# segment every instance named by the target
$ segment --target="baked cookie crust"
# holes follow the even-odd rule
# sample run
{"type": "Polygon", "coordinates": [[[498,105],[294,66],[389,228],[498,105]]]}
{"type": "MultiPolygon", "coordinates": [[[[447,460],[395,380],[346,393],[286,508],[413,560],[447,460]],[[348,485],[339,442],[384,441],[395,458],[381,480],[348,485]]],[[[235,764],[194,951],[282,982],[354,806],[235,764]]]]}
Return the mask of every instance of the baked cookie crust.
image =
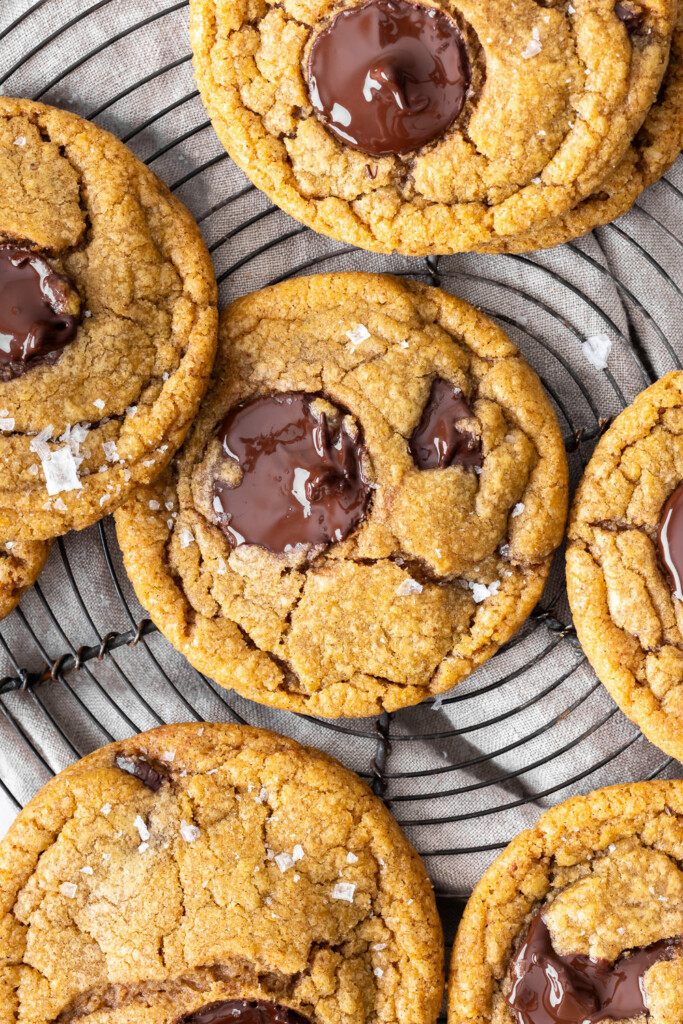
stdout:
{"type": "Polygon", "coordinates": [[[281,6],[262,0],[192,0],[190,31],[198,85],[216,132],[233,159],[270,198],[294,217],[320,232],[373,251],[419,255],[461,252],[498,244],[556,219],[599,190],[625,154],[657,96],[667,64],[677,5],[660,1],[642,5],[643,20],[637,32],[629,33],[609,0],[581,0],[565,9],[528,0],[516,4],[514,20],[507,6],[472,0],[440,5],[455,18],[468,40],[472,85],[463,113],[440,139],[409,155],[374,157],[339,143],[315,116],[304,72],[311,43],[339,9],[328,0],[288,0],[281,6]]]}
{"type": "Polygon", "coordinates": [[[683,479],[683,371],[674,371],[647,389],[618,417],[597,446],[575,496],[569,523],[567,557],[567,590],[579,640],[596,673],[624,713],[639,726],[647,738],[673,757],[683,758],[683,603],[675,598],[657,552],[656,537],[663,506],[683,479]]]}
{"type": "Polygon", "coordinates": [[[81,300],[78,333],[52,365],[35,366],[11,380],[0,380],[0,465],[0,536],[4,540],[42,540],[91,524],[112,510],[139,483],[151,480],[167,463],[183,439],[207,385],[216,345],[216,287],[210,258],[193,218],[162,182],[109,133],[68,112],[26,100],[1,97],[0,102],[0,241],[37,250],[58,272],[71,278],[81,300]],[[53,460],[52,467],[67,463],[66,488],[47,493],[46,464],[53,460]]]}
{"type": "Polygon", "coordinates": [[[0,542],[0,620],[4,618],[18,605],[23,593],[33,585],[44,568],[51,546],[51,542],[14,542],[4,543],[0,542]]]}
{"type": "Polygon", "coordinates": [[[472,306],[439,290],[388,276],[348,273],[299,278],[242,298],[223,311],[214,379],[185,445],[166,473],[138,491],[115,516],[125,566],[140,600],[166,637],[201,671],[243,695],[269,705],[324,716],[364,716],[413,704],[456,685],[507,641],[536,605],[564,530],[567,496],[567,466],[560,429],[538,378],[502,331],[472,306]],[[347,538],[313,554],[278,555],[255,545],[230,546],[206,492],[205,479],[217,428],[230,409],[256,396],[295,391],[319,394],[350,413],[361,429],[368,454],[371,500],[363,521],[347,538]],[[481,472],[458,465],[420,471],[408,444],[438,378],[460,389],[472,412],[468,428],[483,448],[481,472]]]}
{"type": "MultiPolygon", "coordinates": [[[[526,939],[531,922],[542,909],[555,951],[562,955],[577,954],[614,962],[623,951],[681,935],[683,928],[683,781],[657,781],[610,787],[568,800],[543,814],[534,828],[516,837],[480,880],[467,905],[454,946],[449,979],[448,1023],[458,1024],[516,1024],[517,1018],[504,999],[511,992],[510,963],[526,939]]],[[[683,1012],[683,949],[676,958],[656,964],[643,976],[651,1024],[677,1024],[683,1012]]]]}
{"type": "Polygon", "coordinates": [[[260,999],[293,1008],[314,1024],[435,1024],[443,993],[443,938],[432,889],[421,861],[383,804],[359,778],[326,755],[271,732],[233,725],[192,724],[167,726],[101,749],[58,775],[22,811],[0,845],[0,1010],[3,1021],[80,1021],[84,1024],[169,1024],[207,1004],[233,999],[260,999]]]}

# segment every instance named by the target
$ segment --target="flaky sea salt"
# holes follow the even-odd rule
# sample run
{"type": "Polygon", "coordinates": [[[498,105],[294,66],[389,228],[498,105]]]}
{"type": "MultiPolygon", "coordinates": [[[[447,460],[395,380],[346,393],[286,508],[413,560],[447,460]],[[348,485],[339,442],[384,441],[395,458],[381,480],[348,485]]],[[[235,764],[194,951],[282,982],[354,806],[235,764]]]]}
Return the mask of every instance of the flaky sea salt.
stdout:
{"type": "Polygon", "coordinates": [[[300,844],[296,844],[293,849],[292,857],[294,862],[301,860],[304,856],[304,850],[300,844]]]}
{"type": "Polygon", "coordinates": [[[133,405],[133,406],[126,407],[126,414],[131,417],[134,417],[137,411],[137,406],[133,405]]]}
{"type": "Polygon", "coordinates": [[[105,401],[100,398],[94,400],[93,405],[100,410],[104,409],[105,405],[105,401]]]}
{"type": "Polygon", "coordinates": [[[515,518],[522,514],[525,508],[524,503],[520,502],[515,504],[512,510],[511,515],[512,518],[515,518]]]}
{"type": "Polygon", "coordinates": [[[188,547],[195,539],[193,533],[187,527],[180,532],[179,536],[179,540],[181,548],[184,549],[188,547]]]}
{"type": "Polygon", "coordinates": [[[14,430],[15,424],[15,418],[4,416],[0,418],[0,431],[10,432],[14,430]]]}
{"type": "Polygon", "coordinates": [[[358,324],[357,326],[346,332],[346,334],[353,348],[370,338],[370,333],[364,325],[358,324]]]}
{"type": "Polygon", "coordinates": [[[540,34],[538,28],[534,27],[532,30],[532,38],[522,52],[522,56],[524,59],[528,59],[536,55],[541,52],[542,46],[540,40],[540,34]]]}
{"type": "Polygon", "coordinates": [[[108,462],[114,462],[119,461],[119,457],[116,442],[114,441],[106,441],[101,444],[104,451],[105,457],[108,462]]]}
{"type": "Polygon", "coordinates": [[[139,844],[138,849],[140,853],[144,853],[149,847],[149,843],[144,841],[139,844]]]}
{"type": "Polygon", "coordinates": [[[198,827],[184,821],[181,821],[180,830],[182,838],[189,843],[196,841],[199,837],[200,831],[198,827]]]}
{"type": "Polygon", "coordinates": [[[23,147],[26,143],[26,136],[19,136],[12,142],[16,146],[23,147]]]}
{"type": "Polygon", "coordinates": [[[294,860],[291,854],[284,852],[275,856],[274,860],[281,872],[283,873],[294,866],[294,860]]]}
{"type": "Polygon", "coordinates": [[[468,584],[472,592],[475,603],[481,603],[488,597],[494,595],[498,592],[500,585],[500,581],[495,581],[487,586],[487,585],[475,582],[471,582],[468,584]]]}
{"type": "Polygon", "coordinates": [[[59,885],[59,890],[61,894],[68,898],[75,898],[77,891],[77,885],[74,883],[70,883],[66,882],[59,885]]]}
{"type": "Polygon", "coordinates": [[[396,592],[398,596],[409,596],[409,595],[421,593],[423,589],[422,585],[412,578],[410,578],[403,581],[399,586],[396,592]]]}
{"type": "Polygon", "coordinates": [[[150,500],[149,502],[149,506],[150,510],[155,511],[159,510],[160,508],[160,504],[158,501],[154,500],[150,500]]]}
{"type": "Polygon", "coordinates": [[[385,949],[387,945],[386,943],[377,943],[372,946],[373,950],[377,951],[381,951],[385,949]]]}
{"type": "Polygon", "coordinates": [[[87,875],[93,875],[93,871],[92,867],[86,866],[82,868],[81,867],[80,872],[87,875]]]}
{"type": "Polygon", "coordinates": [[[374,975],[380,978],[382,977],[384,972],[382,968],[376,966],[373,970],[374,975]]]}
{"type": "Polygon", "coordinates": [[[40,450],[38,453],[42,464],[48,496],[53,496],[57,494],[83,488],[78,476],[76,463],[70,447],[66,446],[49,453],[46,458],[40,450]]]}
{"type": "Polygon", "coordinates": [[[134,824],[139,834],[142,841],[146,841],[150,838],[150,834],[148,829],[145,823],[141,817],[137,816],[135,820],[134,824]]]}
{"type": "Polygon", "coordinates": [[[176,757],[176,751],[169,749],[162,752],[161,759],[166,762],[173,763],[176,757]]]}
{"type": "Polygon", "coordinates": [[[357,862],[358,858],[353,852],[349,851],[347,854],[347,863],[348,863],[352,864],[357,862]]]}
{"type": "Polygon", "coordinates": [[[612,342],[608,335],[602,333],[597,335],[588,337],[582,344],[582,351],[586,359],[597,369],[602,370],[607,367],[608,361],[612,346],[612,342]]]}
{"type": "Polygon", "coordinates": [[[332,892],[332,898],[338,900],[353,902],[354,894],[356,886],[354,883],[342,882],[336,883],[332,892]]]}
{"type": "Polygon", "coordinates": [[[107,803],[103,804],[100,810],[103,815],[107,816],[111,812],[112,808],[111,804],[107,802],[107,803]]]}

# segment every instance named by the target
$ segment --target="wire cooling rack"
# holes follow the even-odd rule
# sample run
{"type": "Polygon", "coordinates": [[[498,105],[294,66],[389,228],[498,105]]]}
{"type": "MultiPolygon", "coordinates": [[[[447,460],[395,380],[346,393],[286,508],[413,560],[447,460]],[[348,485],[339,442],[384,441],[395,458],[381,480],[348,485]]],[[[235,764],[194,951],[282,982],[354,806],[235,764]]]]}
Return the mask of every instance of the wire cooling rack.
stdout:
{"type": "MultiPolygon", "coordinates": [[[[110,520],[58,541],[39,583],[0,627],[0,823],[4,826],[52,773],[101,744],[168,721],[203,719],[237,721],[274,728],[329,751],[366,777],[387,803],[425,859],[440,896],[447,925],[487,864],[516,832],[534,821],[541,809],[574,793],[626,779],[676,775],[681,768],[648,744],[615,707],[586,663],[571,627],[559,554],[540,607],[504,650],[453,692],[419,707],[367,721],[324,721],[268,710],[222,689],[189,667],[157,632],[136,601],[123,570],[110,520]]],[[[681,228],[683,170],[680,162],[625,218],[585,240],[535,256],[429,258],[425,260],[370,255],[313,234],[275,208],[231,163],[212,132],[193,80],[187,33],[187,2],[124,0],[2,0],[0,7],[0,90],[69,108],[113,131],[165,180],[197,217],[214,259],[222,305],[234,297],[297,274],[344,269],[390,271],[442,286],[480,306],[506,329],[541,376],[555,406],[565,437],[574,485],[599,435],[632,397],[663,373],[680,365],[683,270],[681,228]],[[608,371],[598,371],[586,361],[580,342],[597,333],[607,334],[613,347],[608,371]]]]}

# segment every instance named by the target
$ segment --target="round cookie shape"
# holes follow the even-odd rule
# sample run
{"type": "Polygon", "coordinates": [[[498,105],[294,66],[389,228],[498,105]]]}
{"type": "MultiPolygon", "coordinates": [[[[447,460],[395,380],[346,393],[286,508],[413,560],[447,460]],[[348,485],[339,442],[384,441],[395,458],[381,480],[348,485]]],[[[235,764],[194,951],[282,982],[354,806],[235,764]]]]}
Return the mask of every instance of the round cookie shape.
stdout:
{"type": "MultiPolygon", "coordinates": [[[[191,37],[199,88],[216,131],[236,163],[282,208],[319,232],[371,250],[418,255],[467,251],[501,243],[555,221],[596,191],[621,161],[657,96],[666,67],[676,11],[669,1],[638,4],[642,20],[637,27],[619,16],[611,0],[584,0],[568,9],[521,0],[511,18],[509,5],[467,0],[457,3],[423,4],[426,11],[436,10],[456,23],[464,40],[471,77],[463,109],[441,136],[413,151],[376,156],[343,143],[322,122],[306,77],[310,53],[341,10],[326,0],[288,0],[282,8],[263,3],[248,12],[230,0],[191,0],[191,37]]],[[[355,12],[359,5],[348,4],[342,11],[355,12]]]]}
{"type": "Polygon", "coordinates": [[[26,100],[0,97],[0,190],[4,198],[0,218],[0,444],[0,535],[4,540],[41,541],[93,523],[112,510],[138,483],[150,481],[167,463],[183,439],[208,382],[216,345],[216,285],[208,252],[189,213],[133,154],[109,133],[70,113],[26,100]]]}
{"type": "Polygon", "coordinates": [[[658,550],[657,540],[665,515],[665,507],[683,481],[683,372],[675,370],[647,389],[618,417],[597,446],[575,496],[568,529],[567,568],[568,595],[578,636],[592,667],[624,713],[638,725],[649,740],[674,757],[683,757],[683,602],[675,594],[675,585],[658,550]]]}
{"type": "Polygon", "coordinates": [[[543,814],[534,828],[518,835],[484,875],[467,904],[453,950],[449,983],[448,1024],[560,1024],[564,1021],[636,1020],[648,1014],[652,1024],[676,1024],[683,1011],[683,815],[683,783],[658,781],[611,787],[568,800],[543,814]]]}
{"type": "Polygon", "coordinates": [[[443,993],[443,938],[432,889],[422,863],[383,804],[358,777],[322,753],[267,731],[231,725],[171,725],[103,748],[59,774],[23,810],[0,845],[0,908],[4,956],[0,968],[0,1009],[4,1019],[30,1019],[38,1024],[74,1016],[85,1024],[217,1024],[227,1003],[240,1024],[435,1024],[443,993]]]}
{"type": "MultiPolygon", "coordinates": [[[[126,568],[138,596],[166,637],[198,668],[222,684],[262,703],[328,717],[369,715],[409,705],[454,686],[506,642],[537,603],[563,531],[567,496],[566,458],[557,422],[539,380],[503,332],[477,310],[440,290],[386,276],[349,273],[298,278],[237,300],[223,313],[214,379],[189,436],[167,472],[135,494],[116,514],[117,532],[126,568]],[[247,401],[302,391],[331,408],[346,411],[364,446],[363,471],[371,493],[364,515],[346,535],[325,544],[303,544],[281,555],[255,544],[231,545],[212,497],[217,473],[227,472],[216,433],[227,414],[247,401]],[[446,432],[438,417],[430,417],[433,444],[445,445],[449,464],[421,469],[412,452],[429,445],[424,414],[440,381],[463,396],[446,432]]],[[[278,495],[274,516],[286,510],[278,495]]]]}
{"type": "Polygon", "coordinates": [[[23,593],[33,585],[44,568],[51,546],[51,542],[20,542],[0,542],[0,620],[4,618],[18,605],[23,593]]]}

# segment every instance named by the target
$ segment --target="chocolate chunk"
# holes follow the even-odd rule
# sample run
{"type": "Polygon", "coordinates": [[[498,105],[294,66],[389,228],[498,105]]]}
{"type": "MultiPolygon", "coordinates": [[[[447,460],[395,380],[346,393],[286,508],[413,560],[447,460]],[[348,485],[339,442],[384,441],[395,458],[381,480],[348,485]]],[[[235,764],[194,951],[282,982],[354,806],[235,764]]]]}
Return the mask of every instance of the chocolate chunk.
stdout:
{"type": "Polygon", "coordinates": [[[156,792],[160,789],[164,782],[168,781],[168,777],[162,774],[154,768],[146,761],[140,758],[127,758],[119,755],[116,759],[116,765],[122,770],[134,776],[144,783],[147,787],[156,792]]]}
{"type": "Polygon", "coordinates": [[[0,249],[0,380],[10,380],[37,365],[55,362],[63,349],[76,336],[77,318],[68,312],[76,288],[68,278],[55,272],[44,259],[32,251],[4,244],[0,249]]]}
{"type": "Polygon", "coordinates": [[[614,11],[629,33],[637,32],[641,27],[644,21],[644,11],[635,10],[616,0],[614,11]]]}
{"type": "Polygon", "coordinates": [[[232,410],[221,424],[218,435],[227,456],[237,461],[242,471],[242,479],[236,487],[216,478],[213,484],[213,502],[219,525],[232,545],[257,544],[276,553],[284,553],[299,545],[317,546],[343,540],[360,522],[366,510],[371,489],[363,468],[364,447],[352,434],[343,413],[338,409],[339,424],[333,427],[327,414],[313,407],[317,397],[296,391],[255,399],[232,410]]]}
{"type": "Polygon", "coordinates": [[[473,414],[464,399],[460,390],[443,379],[436,379],[432,386],[429,399],[418,425],[410,438],[410,450],[417,467],[423,470],[458,465],[468,468],[481,467],[483,462],[481,442],[476,436],[460,427],[458,421],[465,419],[474,419],[473,414]]]}
{"type": "Polygon", "coordinates": [[[517,953],[511,965],[512,988],[506,1000],[522,1024],[596,1024],[607,1019],[620,1020],[635,1018],[647,1012],[642,982],[644,974],[656,962],[672,958],[681,948],[679,939],[665,939],[644,947],[626,952],[612,965],[607,960],[596,960],[584,955],[559,956],[553,948],[550,933],[540,912],[532,921],[526,940],[517,953]]]}
{"type": "Polygon", "coordinates": [[[408,153],[441,136],[461,113],[470,82],[470,67],[464,39],[456,23],[442,10],[400,0],[371,0],[367,3],[340,12],[314,40],[308,62],[308,82],[311,101],[326,127],[344,144],[374,155],[408,153]]]}
{"type": "Polygon", "coordinates": [[[657,543],[661,560],[667,572],[673,593],[676,598],[683,601],[683,483],[674,492],[664,506],[657,534],[657,543]]]}
{"type": "Polygon", "coordinates": [[[272,1003],[264,1001],[229,1000],[213,1003],[179,1019],[175,1024],[311,1024],[308,1020],[294,1010],[272,1003]]]}

